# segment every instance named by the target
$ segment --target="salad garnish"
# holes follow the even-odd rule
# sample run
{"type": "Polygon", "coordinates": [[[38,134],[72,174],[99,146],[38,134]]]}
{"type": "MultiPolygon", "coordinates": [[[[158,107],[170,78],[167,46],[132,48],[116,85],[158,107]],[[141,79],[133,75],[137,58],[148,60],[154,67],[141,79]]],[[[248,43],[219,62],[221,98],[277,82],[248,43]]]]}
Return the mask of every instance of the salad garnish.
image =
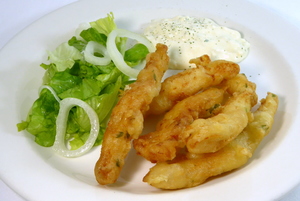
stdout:
{"type": "Polygon", "coordinates": [[[42,85],[39,96],[34,102],[25,121],[17,124],[19,131],[26,130],[30,133],[35,136],[35,142],[40,145],[46,147],[52,147],[59,154],[66,157],[77,157],[87,152],[92,146],[96,146],[102,143],[103,134],[112,109],[118,100],[120,91],[124,90],[125,86],[135,81],[136,77],[145,58],[148,53],[154,50],[154,46],[145,38],[142,36],[127,30],[118,29],[114,19],[113,13],[108,13],[107,17],[91,22],[81,31],[79,35],[71,37],[67,42],[61,44],[53,51],[48,51],[48,56],[49,64],[42,63],[41,65],[45,70],[42,85]]]}

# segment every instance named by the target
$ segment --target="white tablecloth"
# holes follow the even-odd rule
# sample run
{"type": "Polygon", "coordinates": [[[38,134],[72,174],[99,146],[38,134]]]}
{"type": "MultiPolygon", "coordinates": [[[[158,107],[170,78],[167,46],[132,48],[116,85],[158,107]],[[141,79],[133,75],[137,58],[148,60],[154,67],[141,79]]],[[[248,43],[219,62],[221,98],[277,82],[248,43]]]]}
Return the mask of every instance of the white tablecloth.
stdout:
{"type": "MultiPolygon", "coordinates": [[[[77,0],[38,0],[40,1],[32,0],[0,0],[0,50],[11,39],[19,32],[27,26],[47,14],[59,8],[74,2],[77,0]]],[[[250,0],[260,5],[272,10],[293,23],[300,28],[300,1],[296,0],[250,0]]],[[[24,201],[24,199],[22,198],[5,184],[1,179],[0,182],[0,201],[24,201]]],[[[282,198],[281,197],[280,201],[300,201],[300,185],[294,189],[282,198]]],[[[300,41],[300,35],[299,38],[300,41]]]]}

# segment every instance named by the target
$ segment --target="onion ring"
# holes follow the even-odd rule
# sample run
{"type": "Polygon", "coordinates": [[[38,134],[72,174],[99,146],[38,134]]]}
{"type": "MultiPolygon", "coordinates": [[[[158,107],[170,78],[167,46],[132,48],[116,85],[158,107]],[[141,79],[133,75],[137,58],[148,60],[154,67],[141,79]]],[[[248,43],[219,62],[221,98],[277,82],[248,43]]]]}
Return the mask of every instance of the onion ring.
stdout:
{"type": "Polygon", "coordinates": [[[84,154],[91,149],[94,144],[99,132],[100,126],[99,127],[99,122],[97,114],[93,109],[91,106],[90,106],[85,102],[79,99],[75,98],[66,98],[60,101],[60,108],[59,113],[56,120],[56,134],[55,141],[52,149],[60,155],[66,157],[76,157],[80,156],[84,154]],[[67,119],[70,109],[75,106],[79,106],[84,109],[87,114],[89,117],[91,125],[90,135],[84,145],[79,148],[75,150],[70,150],[66,147],[64,137],[65,139],[65,135],[67,124],[67,119]]]}
{"type": "Polygon", "coordinates": [[[116,66],[119,70],[128,76],[134,78],[136,78],[142,68],[145,64],[145,62],[142,62],[138,65],[133,68],[128,65],[127,64],[124,60],[123,56],[118,49],[115,41],[117,37],[125,37],[136,40],[137,41],[143,44],[148,48],[149,52],[154,52],[155,48],[151,42],[147,39],[141,35],[122,29],[115,29],[108,35],[107,42],[107,49],[108,53],[116,66]]]}
{"type": "Polygon", "coordinates": [[[110,55],[108,53],[106,47],[94,41],[89,41],[84,51],[84,57],[86,61],[92,64],[97,65],[108,65],[111,61],[110,55]],[[103,57],[98,57],[93,54],[96,52],[102,53],[103,57]]]}

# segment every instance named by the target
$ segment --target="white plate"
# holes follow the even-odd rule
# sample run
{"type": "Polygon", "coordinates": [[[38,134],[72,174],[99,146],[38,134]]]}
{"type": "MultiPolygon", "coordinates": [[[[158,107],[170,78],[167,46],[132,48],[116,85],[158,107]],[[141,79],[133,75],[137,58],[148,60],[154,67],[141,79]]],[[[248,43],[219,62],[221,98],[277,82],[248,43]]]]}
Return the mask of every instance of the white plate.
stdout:
{"type": "Polygon", "coordinates": [[[106,200],[110,199],[131,200],[217,200],[272,200],[279,197],[288,191],[300,181],[300,164],[297,160],[300,149],[299,145],[300,138],[298,134],[296,122],[300,121],[299,110],[299,90],[300,84],[296,77],[300,77],[299,62],[300,42],[298,38],[300,31],[279,17],[246,1],[234,0],[221,1],[217,0],[192,0],[186,1],[176,0],[171,2],[154,0],[145,2],[138,0],[121,1],[117,0],[104,1],[89,0],[77,2],[54,12],[31,25],[15,37],[0,53],[0,77],[1,101],[0,128],[1,136],[0,145],[1,149],[0,156],[0,176],[6,183],[27,200],[106,200]],[[84,157],[73,159],[66,159],[53,154],[51,149],[40,147],[32,141],[32,136],[25,132],[17,133],[16,124],[26,117],[29,108],[37,96],[37,91],[44,71],[38,65],[46,60],[46,50],[52,49],[72,36],[79,23],[92,21],[105,16],[110,10],[114,12],[118,26],[134,31],[139,31],[144,24],[155,18],[170,17],[177,15],[190,15],[212,18],[220,24],[231,27],[242,32],[244,36],[252,45],[249,57],[240,64],[242,71],[248,75],[249,79],[257,83],[258,95],[262,99],[268,90],[280,96],[280,104],[272,131],[264,140],[249,163],[241,169],[209,181],[198,187],[176,191],[162,191],[151,187],[140,181],[151,165],[131,151],[126,165],[119,181],[115,185],[103,187],[97,184],[93,175],[93,166],[99,155],[99,147],[84,157]]]}

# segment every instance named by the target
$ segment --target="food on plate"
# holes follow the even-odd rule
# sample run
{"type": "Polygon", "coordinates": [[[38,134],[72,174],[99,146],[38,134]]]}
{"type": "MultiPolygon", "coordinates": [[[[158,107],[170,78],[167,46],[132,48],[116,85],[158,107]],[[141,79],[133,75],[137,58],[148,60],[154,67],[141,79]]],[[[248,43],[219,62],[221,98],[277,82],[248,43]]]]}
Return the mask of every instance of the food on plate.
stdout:
{"type": "Polygon", "coordinates": [[[77,157],[89,151],[92,146],[96,146],[102,143],[103,134],[105,130],[108,119],[112,109],[118,100],[119,92],[124,89],[126,85],[133,82],[140,69],[136,66],[143,66],[146,55],[155,49],[151,42],[141,35],[122,29],[118,29],[114,21],[114,15],[111,13],[104,18],[91,22],[80,27],[77,31],[78,34],[52,51],[48,51],[49,64],[40,64],[46,70],[45,72],[38,99],[33,103],[26,120],[17,125],[19,131],[26,130],[35,136],[35,142],[42,146],[49,147],[53,146],[54,151],[63,156],[68,157],[77,157]],[[133,45],[128,47],[128,39],[133,45]]]}
{"type": "Polygon", "coordinates": [[[177,17],[153,20],[144,30],[144,34],[153,44],[160,43],[166,44],[169,48],[168,53],[171,59],[169,68],[174,69],[186,69],[196,66],[192,64],[189,64],[189,60],[205,54],[209,55],[213,61],[222,59],[234,62],[241,62],[248,54],[250,45],[242,36],[238,31],[219,25],[212,20],[207,18],[200,18],[189,16],[175,16],[177,17]]]}
{"type": "Polygon", "coordinates": [[[167,46],[161,44],[157,44],[157,48],[155,52],[148,55],[146,59],[147,61],[145,68],[141,70],[135,82],[129,85],[129,89],[125,90],[116,106],[114,108],[110,117],[104,136],[100,157],[95,166],[95,174],[97,181],[101,184],[107,184],[114,183],[117,179],[124,164],[124,161],[131,147],[131,140],[136,138],[142,133],[145,113],[149,108],[149,106],[154,97],[158,95],[161,88],[161,81],[164,74],[168,67],[169,58],[167,55],[167,46]]]}
{"type": "Polygon", "coordinates": [[[162,88],[158,96],[154,98],[154,99],[150,106],[149,114],[162,114],[166,112],[172,108],[177,102],[186,98],[208,87],[214,86],[220,84],[223,80],[233,78],[239,73],[240,69],[239,65],[233,62],[222,60],[211,61],[208,55],[204,55],[202,56],[191,60],[191,62],[196,64],[195,68],[185,70],[167,78],[162,84],[162,88]]]}
{"type": "Polygon", "coordinates": [[[159,122],[155,131],[139,137],[134,143],[134,147],[137,151],[137,153],[152,162],[161,162],[173,159],[176,155],[177,150],[186,146],[189,152],[194,153],[202,153],[215,152],[227,144],[241,132],[252,118],[250,110],[257,102],[256,85],[248,80],[244,74],[239,74],[232,78],[223,81],[218,87],[226,91],[230,97],[228,101],[223,105],[222,101],[216,102],[212,102],[215,100],[213,95],[217,95],[217,88],[210,88],[205,91],[189,97],[177,103],[169,112],[165,114],[164,118],[159,122]],[[214,113],[214,116],[206,114],[212,108],[216,108],[216,104],[219,111],[214,113]]]}
{"type": "Polygon", "coordinates": [[[251,103],[250,101],[252,94],[248,93],[240,93],[242,94],[235,95],[228,100],[220,113],[210,118],[205,119],[201,118],[197,119],[189,125],[188,124],[182,133],[182,137],[186,142],[186,147],[190,153],[194,153],[198,154],[205,153],[216,152],[227,144],[231,142],[237,135],[241,133],[251,119],[251,103]]]}
{"type": "Polygon", "coordinates": [[[256,93],[256,84],[248,80],[247,76],[244,74],[238,74],[238,75],[230,79],[224,80],[225,81],[220,84],[220,87],[224,88],[231,95],[239,93],[247,92],[252,94],[251,99],[251,105],[252,107],[256,105],[258,100],[258,97],[256,93]]]}
{"type": "Polygon", "coordinates": [[[248,161],[263,138],[270,131],[278,105],[278,97],[270,92],[256,111],[251,111],[257,103],[256,85],[248,80],[246,76],[240,73],[240,67],[237,63],[247,56],[250,44],[237,31],[218,25],[210,19],[184,16],[154,21],[145,29],[144,36],[117,27],[114,21],[114,17],[111,12],[107,17],[83,25],[77,29],[75,35],[67,42],[61,44],[53,51],[48,51],[49,64],[41,64],[45,71],[38,99],[33,103],[26,120],[16,125],[19,131],[25,130],[34,135],[36,143],[48,147],[53,146],[53,150],[64,157],[76,157],[85,154],[94,146],[102,144],[100,156],[94,167],[94,174],[99,184],[104,185],[116,182],[123,167],[132,143],[138,154],[155,164],[143,180],[153,186],[164,189],[176,189],[192,187],[204,183],[206,179],[240,167],[248,161]],[[144,121],[149,115],[163,117],[156,127],[155,131],[141,136],[144,126],[144,121]],[[161,81],[168,68],[184,70],[161,81]]]}
{"type": "Polygon", "coordinates": [[[252,116],[251,109],[257,102],[257,95],[255,91],[256,85],[252,82],[248,81],[245,75],[240,74],[235,77],[228,80],[224,80],[223,86],[231,96],[222,108],[220,113],[210,118],[205,119],[201,118],[197,119],[189,125],[188,124],[182,133],[182,138],[186,140],[186,147],[190,153],[205,153],[214,152],[218,150],[227,144],[239,134],[246,126],[248,122],[252,120],[252,116]]]}
{"type": "Polygon", "coordinates": [[[185,145],[185,139],[181,139],[181,133],[184,131],[185,127],[189,125],[197,119],[200,118],[207,118],[213,115],[220,107],[224,98],[224,89],[210,88],[200,93],[196,94],[189,97],[177,103],[169,112],[165,114],[162,120],[157,124],[156,131],[141,136],[136,140],[133,141],[134,147],[138,154],[142,156],[153,163],[165,161],[174,159],[178,148],[183,148],[185,145]]]}
{"type": "Polygon", "coordinates": [[[227,145],[225,147],[214,153],[196,154],[183,154],[181,157],[179,156],[172,161],[159,163],[152,167],[142,181],[146,182],[155,187],[163,189],[179,189],[197,186],[201,184],[211,177],[242,167],[251,157],[263,138],[270,132],[274,121],[274,116],[278,106],[278,97],[274,94],[268,93],[266,98],[262,100],[259,108],[253,113],[255,119],[247,125],[243,132],[227,145]]]}

